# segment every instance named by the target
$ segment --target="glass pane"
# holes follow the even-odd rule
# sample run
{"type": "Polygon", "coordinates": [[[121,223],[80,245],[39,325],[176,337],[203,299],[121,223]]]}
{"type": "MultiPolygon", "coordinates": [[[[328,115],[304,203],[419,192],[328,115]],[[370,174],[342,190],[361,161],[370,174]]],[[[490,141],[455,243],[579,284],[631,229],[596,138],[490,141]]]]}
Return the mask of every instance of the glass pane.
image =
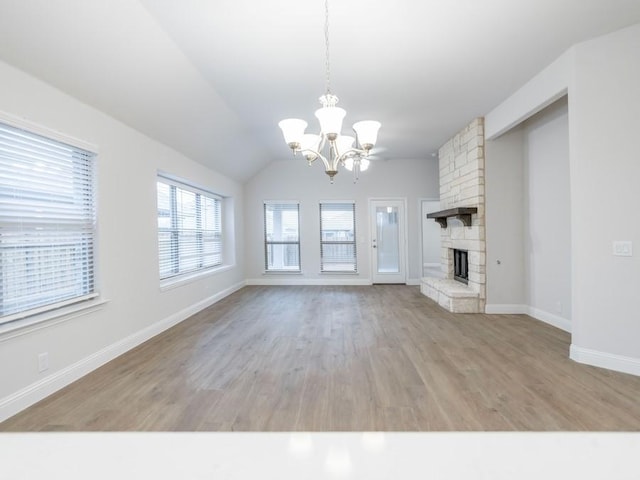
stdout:
{"type": "Polygon", "coordinates": [[[377,269],[378,273],[397,273],[400,271],[399,258],[399,241],[398,218],[398,207],[386,206],[388,207],[376,207],[377,247],[377,269]]]}
{"type": "Polygon", "coordinates": [[[266,246],[267,262],[267,270],[287,270],[296,271],[300,270],[299,251],[299,244],[269,244],[266,246]]]}
{"type": "Polygon", "coordinates": [[[355,237],[354,224],[354,208],[352,204],[322,204],[321,209],[321,220],[322,232],[321,230],[322,241],[354,241],[355,237]]]}
{"type": "Polygon", "coordinates": [[[197,215],[196,194],[182,189],[177,189],[176,195],[177,197],[177,218],[178,228],[185,230],[195,230],[197,227],[197,215]]]}
{"type": "Polygon", "coordinates": [[[265,203],[264,207],[265,223],[265,267],[267,271],[300,271],[299,238],[299,208],[297,203],[287,203],[279,204],[265,203]]]}
{"type": "Polygon", "coordinates": [[[205,269],[222,263],[221,200],[177,186],[168,184],[159,179],[157,183],[158,213],[158,238],[160,275],[161,279],[184,273],[205,269]]]}
{"type": "Polygon", "coordinates": [[[322,243],[321,247],[322,271],[352,272],[355,271],[355,263],[356,253],[354,244],[340,244],[322,243]]]}
{"type": "Polygon", "coordinates": [[[0,123],[0,318],[0,323],[11,320],[12,315],[43,307],[56,308],[55,304],[83,296],[94,292],[93,265],[93,240],[95,219],[93,197],[93,154],[59,142],[0,123]]]}
{"type": "Polygon", "coordinates": [[[285,242],[297,242],[299,235],[298,228],[299,224],[298,219],[298,204],[267,204],[265,207],[265,228],[266,240],[269,242],[287,241],[285,242]]]}
{"type": "Polygon", "coordinates": [[[321,272],[357,272],[356,260],[357,256],[355,238],[355,205],[351,203],[329,203],[320,205],[321,243],[321,272]]]}
{"type": "Polygon", "coordinates": [[[158,214],[158,228],[163,229],[171,228],[170,191],[170,186],[160,182],[157,182],[157,192],[158,214]]]}

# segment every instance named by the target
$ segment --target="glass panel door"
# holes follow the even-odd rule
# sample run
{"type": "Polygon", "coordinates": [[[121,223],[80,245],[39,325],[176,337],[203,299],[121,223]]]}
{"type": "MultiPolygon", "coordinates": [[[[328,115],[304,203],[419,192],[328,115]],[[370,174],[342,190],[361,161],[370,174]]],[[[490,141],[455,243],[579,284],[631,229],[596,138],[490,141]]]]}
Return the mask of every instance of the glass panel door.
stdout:
{"type": "Polygon", "coordinates": [[[370,205],[371,230],[372,234],[372,283],[406,283],[405,250],[404,200],[371,200],[370,205]]]}
{"type": "Polygon", "coordinates": [[[398,273],[400,269],[399,260],[398,211],[398,207],[392,206],[376,206],[376,244],[375,254],[377,257],[377,273],[398,273]]]}

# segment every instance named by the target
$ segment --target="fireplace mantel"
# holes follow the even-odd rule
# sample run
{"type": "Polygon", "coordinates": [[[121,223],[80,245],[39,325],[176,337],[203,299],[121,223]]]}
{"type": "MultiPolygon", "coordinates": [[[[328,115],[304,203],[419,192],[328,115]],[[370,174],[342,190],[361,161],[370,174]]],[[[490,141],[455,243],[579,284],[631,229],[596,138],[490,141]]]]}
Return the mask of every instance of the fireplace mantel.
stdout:
{"type": "Polygon", "coordinates": [[[447,218],[454,217],[462,222],[466,226],[471,226],[472,222],[472,214],[477,214],[477,207],[457,207],[449,209],[435,212],[427,214],[427,218],[432,218],[443,228],[447,228],[447,218]]]}

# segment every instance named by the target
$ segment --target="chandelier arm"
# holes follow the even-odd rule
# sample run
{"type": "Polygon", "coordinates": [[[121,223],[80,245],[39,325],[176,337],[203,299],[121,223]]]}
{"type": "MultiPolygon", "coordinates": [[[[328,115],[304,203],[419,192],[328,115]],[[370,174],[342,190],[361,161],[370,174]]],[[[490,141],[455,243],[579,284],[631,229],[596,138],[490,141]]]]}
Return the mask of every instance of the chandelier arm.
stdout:
{"type": "Polygon", "coordinates": [[[355,154],[360,157],[364,157],[368,156],[368,151],[361,149],[356,148],[352,148],[342,153],[338,158],[339,162],[344,162],[344,161],[349,155],[354,154],[355,154]]]}
{"type": "Polygon", "coordinates": [[[310,164],[318,158],[322,161],[325,167],[325,169],[330,169],[330,164],[326,157],[319,152],[314,150],[308,149],[301,149],[303,150],[299,150],[303,155],[307,155],[309,153],[315,156],[315,158],[308,160],[309,164],[310,164]]]}
{"type": "Polygon", "coordinates": [[[330,145],[330,161],[328,162],[330,166],[332,171],[336,171],[338,170],[338,166],[342,163],[341,158],[338,154],[336,145],[335,141],[329,141],[330,145]]]}
{"type": "Polygon", "coordinates": [[[307,156],[305,155],[311,154],[317,157],[322,157],[322,154],[318,151],[312,149],[308,149],[304,148],[306,149],[301,149],[297,150],[302,153],[301,154],[307,156]]]}
{"type": "Polygon", "coordinates": [[[326,136],[325,134],[321,132],[320,135],[320,142],[318,146],[318,150],[321,151],[323,150],[326,144],[327,140],[326,136]]]}
{"type": "Polygon", "coordinates": [[[321,155],[319,157],[322,161],[325,167],[325,170],[332,170],[331,165],[327,158],[325,156],[321,155]]]}

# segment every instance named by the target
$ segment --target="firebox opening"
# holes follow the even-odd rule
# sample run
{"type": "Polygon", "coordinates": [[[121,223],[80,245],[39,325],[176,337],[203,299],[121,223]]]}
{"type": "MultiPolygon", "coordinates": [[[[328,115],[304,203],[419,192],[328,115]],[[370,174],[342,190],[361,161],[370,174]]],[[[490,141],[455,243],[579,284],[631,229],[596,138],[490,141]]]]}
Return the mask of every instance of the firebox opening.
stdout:
{"type": "Polygon", "coordinates": [[[458,281],[465,284],[468,284],[468,252],[464,250],[453,249],[454,263],[454,280],[458,281]]]}

